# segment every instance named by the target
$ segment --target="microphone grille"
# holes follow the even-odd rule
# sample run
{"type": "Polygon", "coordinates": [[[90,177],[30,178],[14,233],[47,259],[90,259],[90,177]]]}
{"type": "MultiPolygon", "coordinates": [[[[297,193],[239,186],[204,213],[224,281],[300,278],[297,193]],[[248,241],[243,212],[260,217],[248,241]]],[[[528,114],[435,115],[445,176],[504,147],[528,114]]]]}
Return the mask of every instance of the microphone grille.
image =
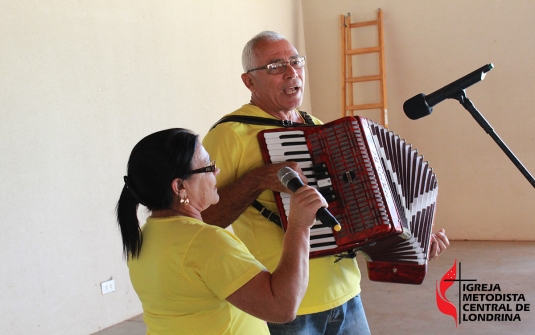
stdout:
{"type": "Polygon", "coordinates": [[[418,119],[431,114],[433,109],[427,103],[424,94],[419,94],[407,100],[403,105],[403,109],[407,117],[413,120],[417,120],[418,119]]]}
{"type": "Polygon", "coordinates": [[[278,171],[277,175],[283,186],[287,187],[288,182],[293,179],[297,177],[298,179],[299,175],[294,170],[288,167],[283,167],[278,171]]]}

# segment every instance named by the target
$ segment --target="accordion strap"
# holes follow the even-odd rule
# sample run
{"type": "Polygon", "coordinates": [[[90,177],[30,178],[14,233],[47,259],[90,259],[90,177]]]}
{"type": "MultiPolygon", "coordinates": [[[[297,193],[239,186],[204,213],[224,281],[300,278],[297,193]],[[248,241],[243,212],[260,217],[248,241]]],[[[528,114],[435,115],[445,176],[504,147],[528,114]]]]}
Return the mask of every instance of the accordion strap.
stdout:
{"type": "Polygon", "coordinates": [[[261,125],[271,126],[288,127],[301,126],[310,125],[314,125],[313,121],[309,114],[303,111],[298,111],[303,119],[305,120],[305,123],[291,122],[293,121],[260,117],[244,115],[234,115],[226,116],[222,118],[213,125],[210,129],[211,130],[221,123],[228,122],[236,122],[248,124],[261,125]]]}
{"type": "Polygon", "coordinates": [[[282,228],[280,217],[278,214],[276,214],[268,209],[255,199],[251,204],[254,208],[258,210],[260,214],[268,220],[276,224],[282,228]]]}

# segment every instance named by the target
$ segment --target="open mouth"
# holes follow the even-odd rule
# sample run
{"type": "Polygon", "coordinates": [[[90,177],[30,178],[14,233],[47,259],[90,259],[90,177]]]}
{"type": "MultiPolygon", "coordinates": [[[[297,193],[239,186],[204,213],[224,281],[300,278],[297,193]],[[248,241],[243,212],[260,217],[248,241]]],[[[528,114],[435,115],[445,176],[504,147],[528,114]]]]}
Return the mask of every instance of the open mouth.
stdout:
{"type": "Polygon", "coordinates": [[[300,86],[293,86],[286,88],[283,92],[286,94],[292,95],[290,94],[295,94],[300,90],[300,86]]]}

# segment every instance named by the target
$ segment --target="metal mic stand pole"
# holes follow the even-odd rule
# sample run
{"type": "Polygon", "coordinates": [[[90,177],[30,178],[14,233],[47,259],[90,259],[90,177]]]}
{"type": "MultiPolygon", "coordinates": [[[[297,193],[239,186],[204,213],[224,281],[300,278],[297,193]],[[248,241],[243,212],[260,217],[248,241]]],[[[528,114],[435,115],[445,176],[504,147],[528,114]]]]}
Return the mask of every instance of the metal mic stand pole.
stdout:
{"type": "Polygon", "coordinates": [[[498,145],[510,159],[531,184],[535,188],[535,179],[506,145],[494,131],[492,127],[475,107],[473,103],[467,98],[464,89],[458,96],[451,97],[458,100],[465,109],[468,110],[473,117],[486,132],[486,133],[490,135],[498,145]]]}

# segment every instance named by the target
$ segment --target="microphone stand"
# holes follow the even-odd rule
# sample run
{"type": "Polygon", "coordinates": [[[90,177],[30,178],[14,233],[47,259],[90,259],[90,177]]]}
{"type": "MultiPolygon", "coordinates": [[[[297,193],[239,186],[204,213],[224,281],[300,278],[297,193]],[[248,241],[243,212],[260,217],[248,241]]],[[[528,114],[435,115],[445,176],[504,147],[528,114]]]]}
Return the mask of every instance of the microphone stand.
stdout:
{"type": "Polygon", "coordinates": [[[498,145],[510,159],[531,184],[535,188],[535,179],[501,139],[494,131],[490,124],[486,120],[476,108],[472,102],[467,98],[464,89],[457,95],[451,98],[458,100],[465,109],[469,111],[472,116],[485,131],[485,132],[491,136],[498,145]]]}

